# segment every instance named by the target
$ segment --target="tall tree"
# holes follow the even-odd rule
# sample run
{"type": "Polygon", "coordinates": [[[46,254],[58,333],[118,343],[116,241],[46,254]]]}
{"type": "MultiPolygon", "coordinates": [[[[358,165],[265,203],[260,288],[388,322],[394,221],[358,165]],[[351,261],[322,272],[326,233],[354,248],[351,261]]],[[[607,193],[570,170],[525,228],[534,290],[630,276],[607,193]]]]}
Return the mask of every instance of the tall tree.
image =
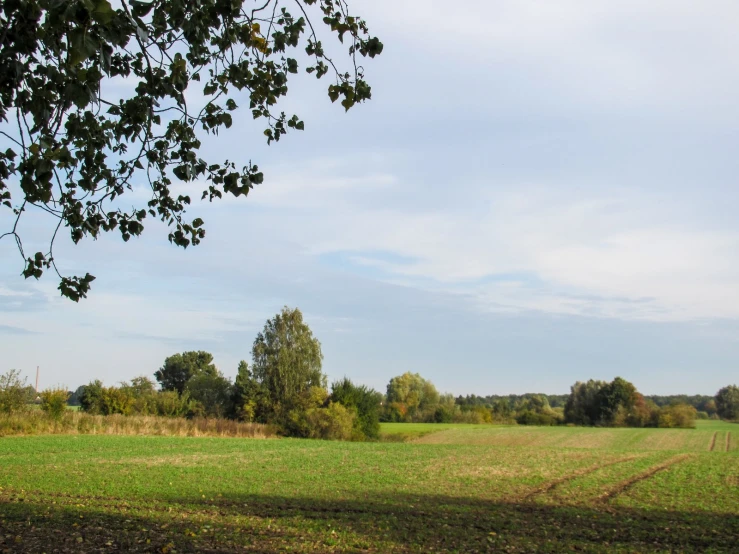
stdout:
{"type": "MultiPolygon", "coordinates": [[[[322,372],[322,355],[320,342],[314,337],[309,327],[304,321],[300,310],[284,307],[280,313],[266,322],[263,331],[258,334],[252,347],[253,377],[260,386],[266,398],[266,410],[278,416],[290,410],[301,394],[313,387],[326,388],[326,378],[322,372]]],[[[269,417],[270,413],[262,416],[269,417]]]]}
{"type": "Polygon", "coordinates": [[[584,383],[579,381],[572,385],[570,395],[565,404],[564,413],[567,422],[579,425],[593,425],[597,423],[600,417],[599,393],[608,384],[604,381],[591,380],[584,383]]]}
{"type": "Polygon", "coordinates": [[[267,0],[249,3],[244,0],[119,0],[113,5],[110,0],[8,0],[0,3],[0,200],[0,205],[12,213],[5,236],[14,238],[24,265],[23,276],[39,278],[47,268],[57,272],[61,294],[76,301],[87,295],[94,275],[64,276],[57,270],[54,247],[60,228],[67,230],[73,243],[117,230],[124,241],[141,234],[147,217],[159,219],[169,225],[169,241],[181,247],[198,244],[206,236],[201,218],[187,220],[185,211],[191,200],[182,183],[204,184],[201,198],[212,201],[225,195],[244,196],[264,180],[262,172],[251,163],[200,158],[202,137],[231,127],[238,104],[248,105],[251,117],[264,120],[266,142],[278,141],[288,130],[303,130],[304,124],[296,114],[289,117],[275,108],[279,99],[288,94],[288,82],[302,63],[306,72],[320,79],[329,74],[328,97],[348,109],[372,97],[359,59],[379,55],[383,47],[361,18],[350,14],[346,0],[267,0]],[[48,249],[32,254],[24,250],[20,225],[23,214],[32,208],[53,220],[48,249]],[[328,56],[321,39],[333,35],[348,49],[348,67],[342,69],[328,56]],[[150,199],[142,205],[122,198],[138,183],[150,187],[150,199]],[[202,95],[203,101],[194,105],[186,99],[202,95]]]}
{"type": "Polygon", "coordinates": [[[187,351],[189,352],[179,353],[166,358],[164,364],[154,375],[163,390],[176,391],[181,394],[185,389],[186,382],[194,376],[200,374],[217,375],[217,370],[213,363],[213,355],[204,351],[187,351]]]}
{"type": "Polygon", "coordinates": [[[715,399],[716,410],[718,414],[722,419],[731,420],[739,420],[739,386],[735,385],[730,385],[725,387],[724,387],[717,392],[715,399]]]}

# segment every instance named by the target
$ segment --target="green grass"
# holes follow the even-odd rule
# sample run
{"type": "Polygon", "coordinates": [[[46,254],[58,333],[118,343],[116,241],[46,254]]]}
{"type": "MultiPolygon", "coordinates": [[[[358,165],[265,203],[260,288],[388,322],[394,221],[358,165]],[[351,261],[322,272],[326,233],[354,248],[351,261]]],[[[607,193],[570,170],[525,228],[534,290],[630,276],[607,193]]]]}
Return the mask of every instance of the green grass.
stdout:
{"type": "Polygon", "coordinates": [[[384,428],[383,432],[421,435],[419,440],[403,443],[349,443],[297,440],[108,436],[58,436],[4,437],[0,441],[0,551],[59,552],[138,551],[157,552],[232,551],[271,552],[609,552],[736,551],[739,532],[739,452],[701,449],[693,437],[727,432],[739,436],[739,426],[709,422],[693,430],[624,430],[624,435],[613,435],[613,429],[546,428],[441,425],[432,430],[420,425],[384,428]]]}

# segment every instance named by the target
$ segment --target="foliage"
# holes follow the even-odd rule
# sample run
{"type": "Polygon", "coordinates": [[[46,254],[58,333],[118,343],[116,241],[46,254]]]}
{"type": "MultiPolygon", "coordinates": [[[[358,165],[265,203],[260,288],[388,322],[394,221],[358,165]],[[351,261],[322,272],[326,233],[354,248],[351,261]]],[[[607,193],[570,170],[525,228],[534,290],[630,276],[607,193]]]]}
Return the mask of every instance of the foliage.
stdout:
{"type": "Polygon", "coordinates": [[[0,376],[0,414],[9,414],[18,413],[24,411],[28,400],[26,389],[26,379],[21,379],[19,370],[12,369],[0,376]]]}
{"type": "Polygon", "coordinates": [[[232,383],[217,370],[215,374],[205,373],[199,373],[190,378],[186,384],[185,390],[189,395],[192,400],[201,404],[203,408],[203,416],[207,417],[224,418],[232,413],[232,402],[233,398],[232,383]]]}
{"type": "Polygon", "coordinates": [[[380,426],[379,422],[381,406],[383,398],[380,393],[363,385],[357,386],[346,377],[333,383],[330,398],[334,403],[338,403],[356,412],[354,423],[353,438],[361,440],[379,438],[380,426]]]}
{"type": "Polygon", "coordinates": [[[729,385],[719,390],[715,397],[715,404],[718,415],[723,419],[734,421],[739,421],[739,386],[735,385],[729,385]]]}
{"type": "Polygon", "coordinates": [[[103,413],[103,402],[102,398],[103,394],[103,383],[99,380],[95,380],[86,385],[85,385],[82,391],[79,395],[80,409],[88,413],[95,414],[99,414],[103,413]]]}
{"type": "Polygon", "coordinates": [[[193,376],[203,373],[210,375],[217,375],[217,370],[213,363],[213,355],[204,351],[189,351],[187,352],[175,354],[166,358],[163,365],[154,375],[163,390],[176,391],[181,394],[184,392],[186,384],[193,376]]]}
{"type": "Polygon", "coordinates": [[[254,421],[258,411],[265,413],[265,409],[258,410],[258,405],[262,405],[264,401],[263,389],[254,377],[246,361],[242,360],[238,364],[236,377],[232,391],[232,400],[231,404],[233,412],[232,416],[236,419],[249,422],[254,421]]]}
{"type": "Polygon", "coordinates": [[[311,438],[329,440],[349,440],[356,437],[355,432],[355,414],[353,410],[349,409],[337,402],[329,402],[326,407],[313,408],[306,411],[304,418],[306,430],[306,437],[311,438]]]}
{"type": "Polygon", "coordinates": [[[585,383],[577,382],[571,388],[571,393],[565,405],[564,412],[564,418],[567,423],[579,425],[594,425],[624,427],[634,427],[657,426],[658,422],[659,410],[652,401],[647,401],[636,389],[633,384],[617,376],[611,383],[591,380],[585,383]]]}
{"type": "Polygon", "coordinates": [[[660,409],[658,419],[658,427],[663,428],[695,428],[696,422],[697,411],[694,407],[687,404],[675,404],[670,406],[666,406],[660,409]]]}
{"type": "Polygon", "coordinates": [[[100,404],[99,413],[102,415],[111,415],[115,414],[130,415],[133,411],[135,400],[134,396],[125,388],[111,387],[103,387],[100,396],[100,404]]]}
{"type": "Polygon", "coordinates": [[[238,169],[235,162],[200,158],[201,138],[230,128],[239,103],[248,105],[252,118],[265,120],[267,142],[278,141],[289,129],[302,130],[305,124],[295,115],[289,117],[275,108],[278,100],[288,94],[288,82],[304,62],[306,72],[320,78],[329,73],[328,97],[347,109],[372,97],[357,57],[374,57],[382,52],[382,42],[370,35],[364,20],[348,14],[346,0],[265,0],[259,7],[242,1],[126,0],[112,4],[109,0],[12,0],[0,4],[0,26],[3,30],[0,67],[0,206],[13,212],[12,226],[3,236],[14,237],[25,266],[23,276],[38,278],[50,267],[59,275],[61,294],[75,301],[87,295],[94,275],[64,277],[57,270],[53,244],[60,228],[67,228],[74,243],[117,230],[124,241],[142,234],[146,218],[157,218],[169,225],[169,241],[181,247],[199,244],[205,235],[203,220],[184,218],[191,199],[183,185],[203,183],[202,199],[217,200],[225,194],[244,195],[263,180],[263,173],[251,162],[238,169]],[[19,224],[24,213],[32,208],[49,217],[55,225],[48,251],[31,254],[24,251],[19,224]],[[328,56],[320,37],[319,19],[348,48],[350,71],[340,70],[328,56]],[[143,183],[152,193],[148,202],[130,207],[126,194],[143,183]],[[299,47],[307,54],[307,60],[297,61],[299,47]]]}
{"type": "Polygon", "coordinates": [[[432,419],[440,401],[440,396],[434,385],[417,373],[407,372],[399,376],[392,378],[388,384],[386,397],[389,406],[390,420],[395,421],[423,421],[432,419]]]}
{"type": "Polygon", "coordinates": [[[572,423],[579,425],[594,425],[599,421],[600,417],[599,395],[601,390],[608,384],[603,381],[590,380],[585,383],[581,382],[576,382],[571,388],[571,393],[566,403],[564,412],[566,421],[572,423]]]}
{"type": "Polygon", "coordinates": [[[69,397],[69,393],[66,389],[60,388],[52,388],[42,391],[39,396],[41,400],[40,409],[53,419],[60,419],[67,409],[67,402],[69,397]]]}
{"type": "Polygon", "coordinates": [[[253,344],[252,353],[253,365],[251,374],[265,399],[258,406],[261,412],[257,414],[258,421],[279,421],[300,402],[301,397],[313,387],[325,389],[326,379],[321,370],[323,357],[320,344],[304,321],[300,310],[284,307],[280,313],[266,322],[263,331],[258,334],[253,344]]]}

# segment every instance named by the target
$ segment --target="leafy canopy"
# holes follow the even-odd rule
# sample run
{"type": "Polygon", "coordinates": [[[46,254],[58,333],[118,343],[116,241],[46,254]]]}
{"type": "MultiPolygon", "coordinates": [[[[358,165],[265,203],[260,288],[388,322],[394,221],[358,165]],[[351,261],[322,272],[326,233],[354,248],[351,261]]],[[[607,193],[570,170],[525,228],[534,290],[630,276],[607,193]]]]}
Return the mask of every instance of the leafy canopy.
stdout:
{"type": "Polygon", "coordinates": [[[154,374],[163,391],[175,391],[181,394],[185,391],[187,382],[196,375],[204,374],[214,376],[218,374],[218,370],[213,363],[213,355],[204,351],[189,351],[187,352],[175,354],[166,358],[162,367],[154,374]]]}
{"type": "Polygon", "coordinates": [[[284,307],[280,313],[266,322],[263,331],[258,334],[252,347],[252,377],[261,390],[266,407],[269,411],[278,416],[285,413],[299,401],[299,397],[313,387],[326,389],[326,378],[322,372],[322,355],[320,342],[314,337],[309,327],[304,321],[300,310],[284,307]]]}
{"type": "Polygon", "coordinates": [[[117,231],[125,242],[143,232],[146,218],[157,218],[169,225],[169,241],[181,247],[199,244],[205,235],[203,219],[186,219],[186,207],[193,201],[181,184],[198,181],[203,187],[201,199],[215,200],[227,194],[241,197],[263,181],[263,173],[251,162],[238,168],[234,160],[205,160],[199,153],[202,137],[232,126],[238,103],[247,105],[254,119],[264,120],[267,143],[279,140],[289,129],[302,130],[305,124],[296,116],[277,111],[276,102],[287,94],[289,77],[297,73],[302,62],[306,72],[320,78],[330,74],[328,97],[347,109],[372,97],[359,58],[379,55],[384,47],[360,18],[349,14],[346,0],[120,0],[114,9],[109,0],[5,0],[0,7],[0,205],[10,214],[9,228],[1,237],[14,238],[24,263],[23,276],[38,278],[49,268],[59,276],[61,294],[76,301],[88,294],[94,275],[62,276],[56,265],[53,245],[62,226],[75,244],[87,237],[95,239],[105,232],[117,231]],[[30,208],[44,213],[53,223],[48,250],[31,254],[23,248],[20,223],[30,208]],[[340,70],[325,50],[319,33],[334,35],[348,50],[350,71],[340,70]],[[149,201],[134,206],[125,196],[135,186],[147,187],[149,201]],[[192,101],[201,92],[204,100],[196,106],[192,101]]]}

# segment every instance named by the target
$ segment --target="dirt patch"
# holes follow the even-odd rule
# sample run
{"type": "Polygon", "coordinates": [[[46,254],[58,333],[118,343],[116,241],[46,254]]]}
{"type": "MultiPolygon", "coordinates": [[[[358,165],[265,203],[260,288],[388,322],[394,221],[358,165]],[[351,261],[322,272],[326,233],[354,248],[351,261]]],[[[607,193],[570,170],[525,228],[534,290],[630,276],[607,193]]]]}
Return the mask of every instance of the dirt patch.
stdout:
{"type": "Polygon", "coordinates": [[[714,432],[714,433],[711,439],[708,450],[710,451],[714,451],[716,443],[717,436],[718,432],[714,432]]]}
{"type": "Polygon", "coordinates": [[[687,454],[683,454],[675,456],[636,475],[619,483],[610,490],[600,496],[597,500],[604,503],[609,501],[618,496],[626,492],[639,483],[662,471],[664,471],[677,464],[682,462],[691,456],[687,454]]]}

